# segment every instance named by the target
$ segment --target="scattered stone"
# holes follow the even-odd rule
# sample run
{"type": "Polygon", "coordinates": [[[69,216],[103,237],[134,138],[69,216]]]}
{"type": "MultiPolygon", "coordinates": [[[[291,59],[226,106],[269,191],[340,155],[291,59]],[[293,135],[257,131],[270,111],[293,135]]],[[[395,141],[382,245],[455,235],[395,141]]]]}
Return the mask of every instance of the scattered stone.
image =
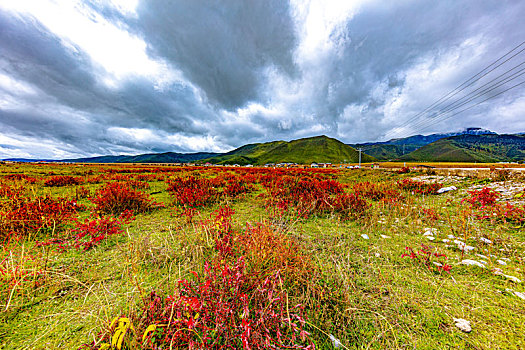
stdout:
{"type": "Polygon", "coordinates": [[[426,230],[423,234],[423,236],[433,236],[434,234],[433,230],[431,229],[426,229],[426,230]]]}
{"type": "Polygon", "coordinates": [[[341,348],[342,346],[342,344],[339,339],[338,339],[334,336],[331,334],[329,336],[330,341],[331,340],[334,347],[335,348],[341,348]]]}
{"type": "Polygon", "coordinates": [[[366,234],[362,234],[361,237],[364,239],[368,240],[369,238],[370,237],[366,234]]]}
{"type": "Polygon", "coordinates": [[[437,194],[441,194],[447,192],[457,190],[457,187],[453,186],[448,186],[450,187],[444,187],[438,190],[437,193],[437,194]]]}
{"type": "Polygon", "coordinates": [[[382,234],[379,236],[384,239],[388,239],[392,237],[382,234]]]}
{"type": "Polygon", "coordinates": [[[379,258],[380,256],[380,254],[378,253],[374,253],[375,257],[379,258]]]}
{"type": "Polygon", "coordinates": [[[475,247],[471,246],[468,245],[463,242],[458,240],[454,240],[454,242],[460,250],[465,251],[470,251],[475,249],[475,247]]]}
{"type": "Polygon", "coordinates": [[[434,261],[433,264],[439,267],[443,266],[442,265],[441,263],[437,262],[434,261]]]}
{"type": "Polygon", "coordinates": [[[475,255],[483,259],[489,260],[487,259],[490,259],[486,256],[481,254],[476,253],[475,255]]]}
{"type": "Polygon", "coordinates": [[[521,283],[522,281],[516,277],[514,276],[504,274],[502,270],[499,268],[495,268],[493,271],[493,272],[495,275],[499,275],[504,277],[516,283],[521,283]]]}
{"type": "Polygon", "coordinates": [[[466,333],[470,333],[472,330],[471,325],[470,327],[470,322],[464,319],[458,319],[454,318],[455,326],[462,331],[466,333]]]}
{"type": "Polygon", "coordinates": [[[447,243],[451,241],[448,239],[442,239],[443,244],[444,243],[447,243]]]}
{"type": "Polygon", "coordinates": [[[427,239],[431,240],[435,240],[435,237],[433,236],[426,236],[427,239]]]}
{"type": "Polygon", "coordinates": [[[488,244],[492,244],[492,241],[484,237],[480,237],[479,240],[484,243],[488,244]]]}
{"type": "Polygon", "coordinates": [[[464,265],[474,265],[482,268],[486,267],[483,264],[475,260],[469,259],[465,259],[460,262],[460,263],[464,265]]]}
{"type": "Polygon", "coordinates": [[[507,265],[507,263],[505,261],[501,260],[497,260],[497,264],[498,263],[501,265],[507,265]]]}
{"type": "Polygon", "coordinates": [[[507,287],[506,291],[524,300],[525,300],[525,293],[519,292],[513,291],[515,290],[509,289],[507,287]]]}
{"type": "Polygon", "coordinates": [[[454,239],[457,238],[453,235],[449,234],[447,237],[450,239],[454,239]]]}

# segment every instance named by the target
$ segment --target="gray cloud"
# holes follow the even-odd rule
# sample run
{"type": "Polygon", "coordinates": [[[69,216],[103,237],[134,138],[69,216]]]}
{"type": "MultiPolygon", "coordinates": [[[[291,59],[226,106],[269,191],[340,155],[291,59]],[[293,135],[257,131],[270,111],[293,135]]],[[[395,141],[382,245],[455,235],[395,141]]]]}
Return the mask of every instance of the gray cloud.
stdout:
{"type": "MultiPolygon", "coordinates": [[[[134,15],[126,15],[102,2],[86,2],[86,8],[145,42],[150,59],[166,64],[166,81],[135,73],[120,77],[114,85],[104,82],[111,74],[78,45],[53,33],[35,18],[27,14],[0,10],[0,94],[0,158],[26,153],[39,157],[67,154],[82,156],[124,152],[226,150],[248,143],[326,134],[348,142],[372,141],[381,138],[521,41],[525,34],[521,16],[525,11],[525,3],[518,1],[483,2],[475,1],[403,1],[386,4],[373,2],[361,6],[347,19],[335,25],[327,37],[322,37],[318,46],[305,51],[304,19],[288,1],[229,1],[223,2],[186,0],[164,1],[141,1],[134,15]],[[41,149],[34,146],[40,141],[47,146],[41,149]]],[[[426,117],[399,130],[400,136],[425,130],[429,132],[455,130],[471,126],[480,126],[503,132],[523,131],[522,114],[525,99],[523,87],[457,117],[438,123],[426,117]]],[[[525,61],[525,53],[516,61],[525,61]]]]}
{"type": "Polygon", "coordinates": [[[142,1],[138,8],[137,29],[141,31],[147,41],[151,53],[167,59],[183,71],[187,78],[202,89],[210,100],[217,103],[222,107],[230,109],[240,107],[249,101],[260,98],[260,90],[265,83],[264,70],[269,66],[275,67],[285,74],[294,74],[293,52],[296,44],[295,29],[288,2],[280,0],[223,1],[219,3],[212,0],[180,0],[168,1],[142,1]]]}

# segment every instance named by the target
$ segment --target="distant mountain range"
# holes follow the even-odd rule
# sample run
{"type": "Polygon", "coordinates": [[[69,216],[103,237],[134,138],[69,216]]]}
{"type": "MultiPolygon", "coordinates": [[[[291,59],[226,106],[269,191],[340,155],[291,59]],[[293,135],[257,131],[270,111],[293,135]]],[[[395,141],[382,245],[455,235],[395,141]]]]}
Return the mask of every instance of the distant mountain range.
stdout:
{"type": "Polygon", "coordinates": [[[397,138],[381,142],[372,142],[356,144],[348,144],[357,149],[362,148],[365,153],[374,157],[380,160],[395,160],[416,150],[424,146],[445,138],[462,135],[483,135],[490,134],[497,135],[496,133],[485,129],[472,127],[458,132],[424,135],[416,135],[404,138],[397,138]]]}
{"type": "MultiPolygon", "coordinates": [[[[204,160],[214,164],[235,164],[244,165],[248,164],[259,165],[270,163],[290,163],[307,164],[315,162],[329,163],[358,162],[359,155],[355,149],[335,139],[324,136],[319,136],[289,141],[277,141],[265,143],[259,143],[246,145],[224,154],[204,160]]],[[[362,153],[362,162],[374,161],[375,158],[362,153]]]]}
{"type": "MultiPolygon", "coordinates": [[[[39,160],[48,161],[98,163],[195,163],[202,164],[207,163],[218,164],[261,165],[269,163],[289,163],[308,164],[313,162],[322,163],[358,163],[359,153],[355,148],[362,148],[361,159],[363,163],[380,160],[409,161],[494,162],[525,161],[525,133],[509,135],[500,135],[493,132],[479,128],[469,128],[464,131],[444,134],[418,135],[381,142],[354,144],[347,145],[335,139],[325,136],[310,137],[291,141],[277,141],[262,143],[248,144],[226,153],[201,152],[197,153],[177,153],[173,152],[153,153],[130,156],[106,156],[58,160],[39,160]]],[[[4,160],[21,161],[38,161],[29,159],[13,158],[4,160]]]]}

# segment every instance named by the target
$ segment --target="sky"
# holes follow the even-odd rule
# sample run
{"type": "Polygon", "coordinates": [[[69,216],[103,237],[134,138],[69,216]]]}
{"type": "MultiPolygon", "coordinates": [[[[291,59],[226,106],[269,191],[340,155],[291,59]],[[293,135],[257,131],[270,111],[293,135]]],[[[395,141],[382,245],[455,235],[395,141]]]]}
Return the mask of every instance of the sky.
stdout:
{"type": "Polygon", "coordinates": [[[456,131],[469,127],[480,127],[501,133],[525,132],[525,83],[525,70],[525,43],[525,1],[433,0],[354,0],[222,0],[1,0],[0,5],[0,158],[68,158],[114,154],[135,154],[157,152],[223,152],[250,143],[326,135],[347,143],[385,140],[419,134],[456,131]],[[462,90],[432,108],[426,108],[481,71],[487,74],[462,90]]]}

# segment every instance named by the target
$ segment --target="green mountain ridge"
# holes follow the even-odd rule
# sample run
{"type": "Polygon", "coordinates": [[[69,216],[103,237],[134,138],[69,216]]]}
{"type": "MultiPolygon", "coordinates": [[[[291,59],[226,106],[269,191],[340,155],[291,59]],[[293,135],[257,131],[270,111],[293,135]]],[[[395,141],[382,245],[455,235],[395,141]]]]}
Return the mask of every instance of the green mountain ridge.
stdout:
{"type": "MultiPolygon", "coordinates": [[[[329,163],[358,162],[359,154],[355,149],[335,139],[323,135],[290,141],[278,141],[246,145],[222,155],[203,160],[202,162],[209,162],[215,164],[263,165],[269,163],[290,163],[307,164],[315,162],[320,163],[329,163]]],[[[370,162],[376,159],[363,153],[362,156],[362,162],[370,162]]]]}
{"type": "Polygon", "coordinates": [[[444,138],[426,145],[408,154],[399,157],[400,160],[407,161],[430,161],[453,162],[500,162],[525,161],[525,135],[510,135],[486,134],[484,135],[463,135],[444,138]]]}

